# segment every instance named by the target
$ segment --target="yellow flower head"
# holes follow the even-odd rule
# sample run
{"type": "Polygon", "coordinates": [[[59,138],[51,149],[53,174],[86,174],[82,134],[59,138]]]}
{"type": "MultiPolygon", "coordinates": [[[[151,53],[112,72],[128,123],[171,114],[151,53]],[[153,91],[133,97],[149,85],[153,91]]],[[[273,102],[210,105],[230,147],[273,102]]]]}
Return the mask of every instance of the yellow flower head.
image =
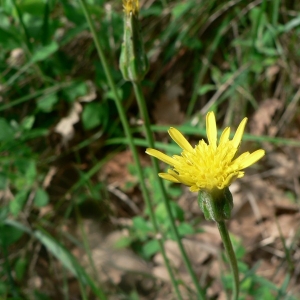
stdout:
{"type": "Polygon", "coordinates": [[[167,180],[178,183],[182,183],[190,187],[191,192],[197,192],[200,190],[211,190],[215,188],[222,190],[227,187],[235,180],[244,176],[243,170],[256,162],[265,155],[265,151],[261,149],[252,153],[246,152],[237,157],[235,157],[239,147],[247,120],[247,117],[242,120],[232,140],[229,139],[230,131],[229,127],[225,128],[217,144],[217,129],[215,116],[213,112],[209,112],[206,117],[206,127],[208,144],[203,140],[199,141],[198,145],[193,148],[181,133],[176,129],[171,127],[168,132],[171,137],[183,150],[181,156],[175,155],[171,157],[157,150],[149,148],[146,151],[146,153],[159,159],[173,167],[166,173],[159,173],[160,177],[167,180]]]}
{"type": "Polygon", "coordinates": [[[123,0],[123,5],[124,11],[126,15],[130,15],[131,12],[133,15],[137,15],[139,11],[139,0],[123,0]]]}

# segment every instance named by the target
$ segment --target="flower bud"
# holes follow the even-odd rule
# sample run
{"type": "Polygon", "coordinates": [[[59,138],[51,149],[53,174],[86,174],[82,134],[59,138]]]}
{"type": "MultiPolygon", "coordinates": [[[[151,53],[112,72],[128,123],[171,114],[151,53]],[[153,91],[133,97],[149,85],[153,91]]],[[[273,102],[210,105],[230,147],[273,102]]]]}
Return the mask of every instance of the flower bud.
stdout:
{"type": "Polygon", "coordinates": [[[212,190],[200,190],[198,194],[198,202],[199,206],[203,212],[206,220],[212,220],[216,222],[224,221],[225,219],[229,219],[231,215],[231,211],[233,207],[233,199],[230,191],[227,187],[221,190],[216,188],[212,190]]]}
{"type": "Polygon", "coordinates": [[[145,53],[144,48],[140,27],[138,16],[139,10],[138,4],[139,6],[138,0],[123,0],[124,12],[124,40],[121,48],[120,63],[120,69],[125,80],[129,81],[138,82],[142,80],[148,71],[149,65],[147,57],[145,53]]]}

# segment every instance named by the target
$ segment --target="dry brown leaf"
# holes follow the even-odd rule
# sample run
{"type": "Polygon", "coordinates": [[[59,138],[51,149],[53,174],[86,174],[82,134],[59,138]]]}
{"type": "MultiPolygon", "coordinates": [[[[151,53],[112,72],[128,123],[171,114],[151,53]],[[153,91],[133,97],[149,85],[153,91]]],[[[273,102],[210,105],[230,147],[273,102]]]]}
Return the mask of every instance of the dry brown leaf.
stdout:
{"type": "MultiPolygon", "coordinates": [[[[93,268],[92,267],[89,262],[89,258],[87,254],[81,255],[79,259],[87,269],[89,273],[93,274],[93,270],[94,267],[100,276],[101,280],[114,282],[115,284],[119,284],[124,275],[128,273],[130,274],[135,273],[151,273],[151,267],[142,259],[131,250],[129,249],[119,249],[115,246],[117,241],[121,238],[127,235],[127,231],[116,231],[109,233],[106,237],[99,229],[99,222],[92,220],[84,220],[85,231],[91,247],[91,253],[94,264],[93,268]]],[[[137,278],[131,275],[133,281],[137,280],[137,278]]],[[[76,253],[78,257],[80,254],[76,253]]]]}
{"type": "Polygon", "coordinates": [[[271,125],[272,121],[272,119],[276,111],[282,107],[282,103],[283,102],[278,99],[267,99],[261,103],[259,107],[256,111],[250,123],[250,125],[251,133],[255,135],[260,135],[264,133],[266,128],[267,128],[271,125]]]}
{"type": "Polygon", "coordinates": [[[128,150],[129,151],[124,151],[117,154],[110,160],[105,164],[101,171],[101,176],[100,180],[106,179],[104,180],[106,180],[108,184],[113,184],[116,186],[123,187],[128,181],[134,182],[135,180],[131,174],[130,174],[128,169],[128,165],[132,163],[133,161],[131,152],[128,150]]]}
{"type": "Polygon", "coordinates": [[[82,107],[80,103],[76,102],[74,102],[72,107],[71,108],[69,113],[67,117],[62,118],[55,128],[55,132],[59,133],[62,137],[62,141],[65,145],[73,138],[74,134],[74,129],[73,125],[77,123],[80,119],[80,114],[82,110],[82,107]]]}
{"type": "Polygon", "coordinates": [[[165,89],[165,91],[161,93],[163,95],[159,99],[155,104],[155,108],[153,114],[155,120],[157,124],[174,124],[174,125],[183,123],[184,118],[184,114],[180,110],[179,97],[184,94],[184,90],[181,85],[182,81],[182,74],[177,74],[174,78],[167,82],[165,89]]]}

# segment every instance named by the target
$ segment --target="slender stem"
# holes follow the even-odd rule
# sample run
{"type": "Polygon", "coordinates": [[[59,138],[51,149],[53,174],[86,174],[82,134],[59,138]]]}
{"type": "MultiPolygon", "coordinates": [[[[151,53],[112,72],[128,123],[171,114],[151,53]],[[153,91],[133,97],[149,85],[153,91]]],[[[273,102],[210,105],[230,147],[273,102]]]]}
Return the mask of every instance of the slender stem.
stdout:
{"type": "Polygon", "coordinates": [[[219,221],[221,222],[216,222],[222,239],[232,272],[233,278],[233,289],[232,300],[236,300],[238,299],[239,291],[239,274],[236,257],[232,245],[226,225],[224,221],[219,221]]]}
{"type": "MultiPolygon", "coordinates": [[[[112,76],[108,66],[108,64],[101,45],[89,12],[85,0],[79,0],[90,28],[100,59],[104,69],[105,74],[107,78],[108,83],[113,93],[115,102],[125,133],[126,137],[128,141],[129,147],[132,153],[134,162],[135,163],[142,193],[148,209],[150,219],[153,225],[154,230],[157,235],[159,234],[159,229],[157,224],[156,219],[147,189],[145,184],[143,170],[139,158],[137,150],[134,144],[133,137],[131,133],[130,126],[126,116],[126,113],[122,104],[119,94],[118,94],[116,85],[112,78],[112,76]]],[[[171,267],[164,248],[164,243],[162,238],[158,238],[159,247],[161,252],[171,280],[175,292],[178,299],[183,300],[181,295],[171,267]]]]}
{"type": "Polygon", "coordinates": [[[272,4],[272,25],[275,26],[277,25],[278,18],[279,14],[280,0],[274,0],[272,4]]]}
{"type": "MultiPolygon", "coordinates": [[[[158,163],[156,159],[151,157],[154,168],[154,172],[156,176],[159,187],[170,222],[172,231],[173,231],[174,235],[179,247],[183,260],[188,271],[192,279],[196,289],[198,298],[204,300],[205,296],[204,290],[200,287],[199,282],[194,272],[189,259],[187,255],[178,232],[173,215],[172,214],[169,200],[166,193],[162,180],[157,174],[159,173],[159,167],[158,163]]],[[[150,125],[149,117],[143,93],[141,87],[140,83],[132,82],[141,114],[144,121],[144,127],[148,144],[152,148],[154,148],[154,142],[152,133],[150,125]]]]}

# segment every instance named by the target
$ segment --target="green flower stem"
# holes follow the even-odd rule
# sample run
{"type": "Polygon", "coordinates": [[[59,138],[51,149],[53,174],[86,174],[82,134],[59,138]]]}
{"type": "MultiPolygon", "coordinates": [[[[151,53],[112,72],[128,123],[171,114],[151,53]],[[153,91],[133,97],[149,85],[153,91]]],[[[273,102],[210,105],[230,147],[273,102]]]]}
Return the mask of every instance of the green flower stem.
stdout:
{"type": "MultiPolygon", "coordinates": [[[[153,210],[149,195],[145,184],[144,177],[141,164],[139,159],[137,150],[134,144],[128,120],[127,121],[126,113],[123,106],[114,81],[113,81],[111,73],[109,69],[108,64],[101,46],[100,41],[97,34],[85,1],[86,0],[80,0],[80,2],[86,18],[96,46],[108,83],[114,95],[114,98],[119,115],[122,123],[129,146],[133,156],[134,162],[136,166],[142,193],[149,211],[150,219],[153,225],[154,230],[157,235],[159,234],[159,230],[153,210]]],[[[178,299],[182,300],[182,297],[179,291],[178,285],[176,281],[164,248],[163,238],[158,238],[159,247],[163,257],[166,266],[174,289],[178,299]]]]}
{"type": "MultiPolygon", "coordinates": [[[[204,291],[200,286],[196,276],[192,268],[191,263],[187,255],[178,232],[173,215],[172,215],[169,201],[161,178],[157,174],[160,172],[158,162],[155,158],[151,157],[154,168],[154,172],[156,175],[159,186],[160,191],[167,211],[168,217],[170,221],[171,227],[180,250],[183,260],[188,271],[196,288],[197,292],[198,299],[205,300],[205,295],[204,291]]],[[[139,82],[132,82],[139,107],[140,112],[141,112],[144,123],[146,137],[148,144],[151,148],[154,148],[154,141],[150,125],[149,117],[143,93],[139,82]]]]}
{"type": "Polygon", "coordinates": [[[239,291],[239,274],[236,257],[232,245],[226,225],[224,221],[218,221],[220,222],[216,222],[222,239],[232,272],[233,278],[233,289],[232,300],[236,300],[238,299],[239,291]]]}

